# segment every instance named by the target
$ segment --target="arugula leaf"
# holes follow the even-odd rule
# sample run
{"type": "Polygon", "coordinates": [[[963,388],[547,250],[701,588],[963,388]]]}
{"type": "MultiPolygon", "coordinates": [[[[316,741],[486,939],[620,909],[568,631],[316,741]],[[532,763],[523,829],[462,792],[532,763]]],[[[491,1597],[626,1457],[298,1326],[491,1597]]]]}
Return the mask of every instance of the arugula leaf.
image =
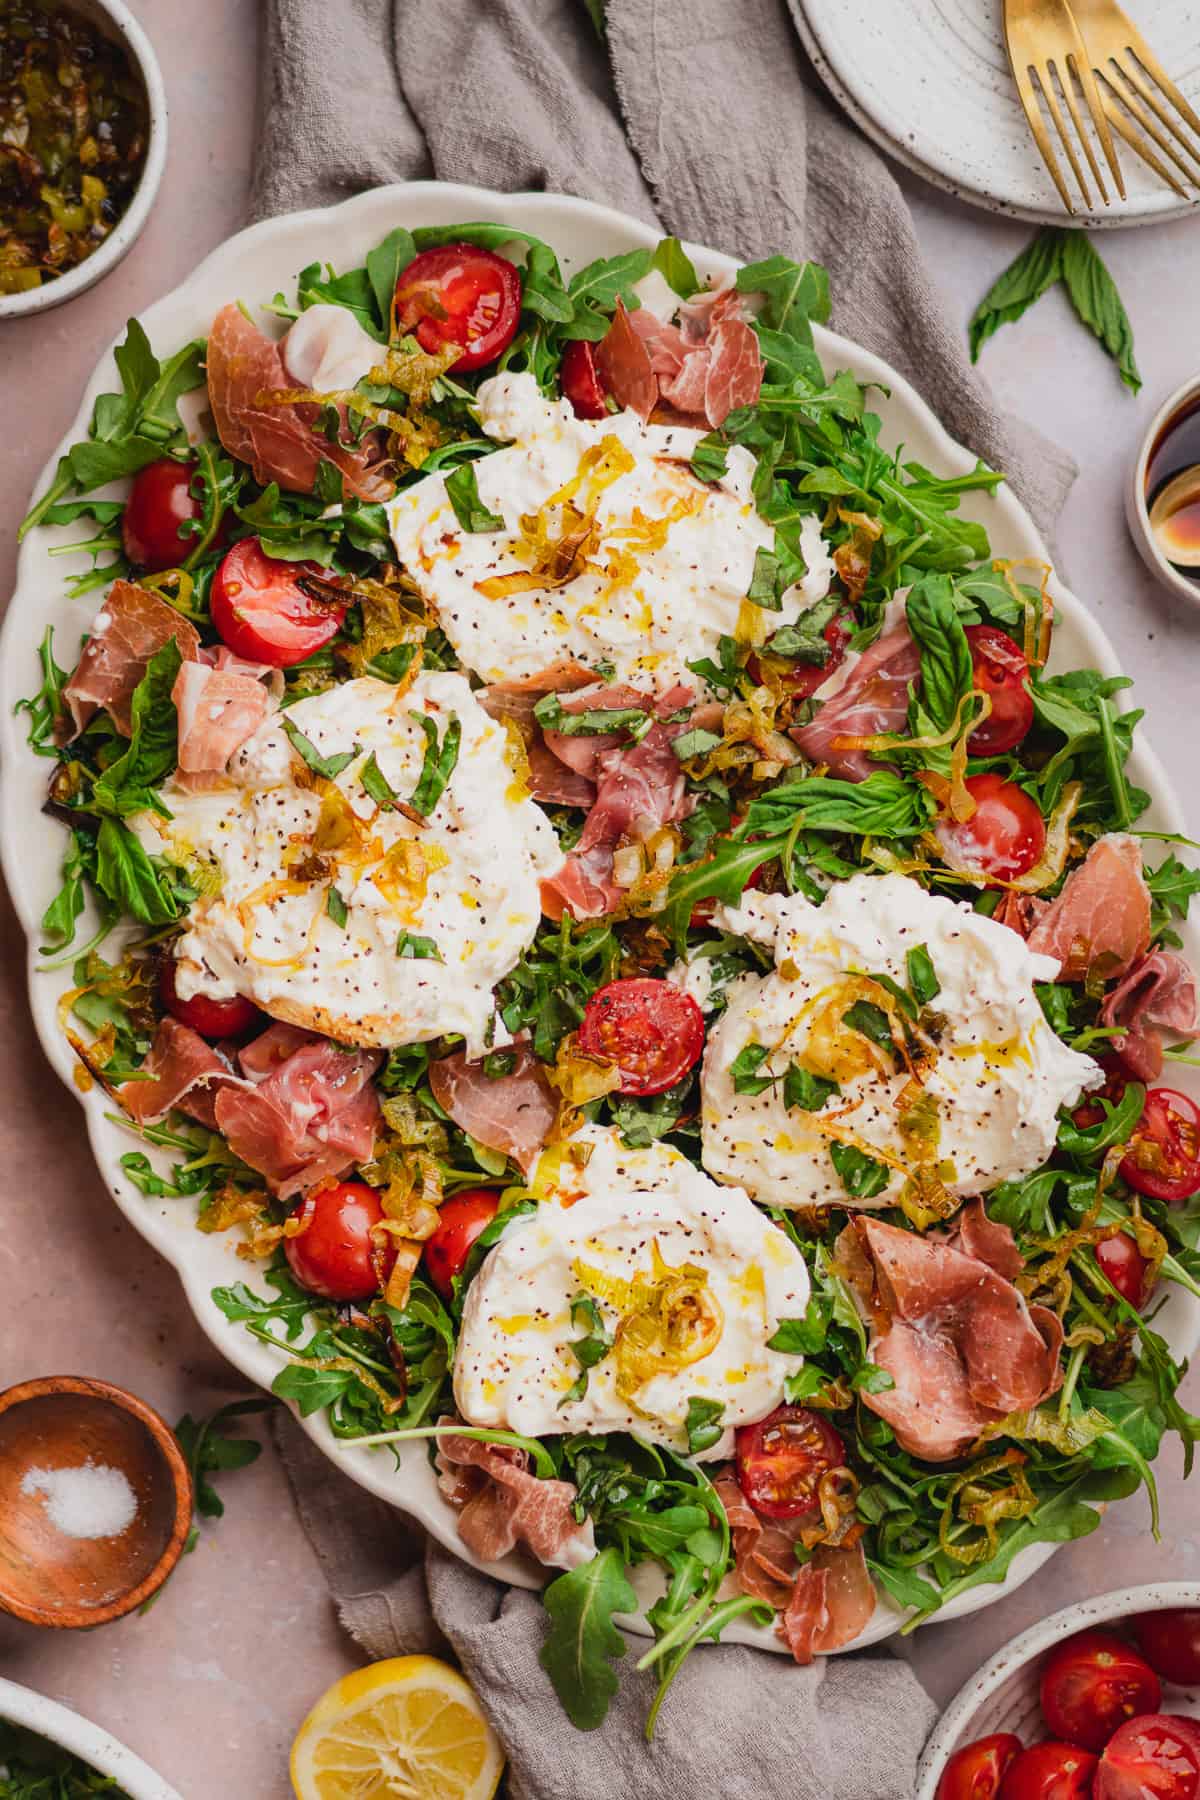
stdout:
{"type": "Polygon", "coordinates": [[[420,727],[426,739],[426,748],[421,773],[410,803],[414,810],[426,818],[434,811],[457,764],[462,734],[461,723],[457,716],[451,716],[440,742],[436,722],[425,713],[409,712],[410,719],[420,727]]]}
{"type": "Polygon", "coordinates": [[[685,1426],[689,1454],[696,1457],[717,1443],[723,1435],[724,1427],[722,1423],[725,1407],[723,1402],[707,1399],[694,1395],[689,1397],[685,1426]]]}
{"type": "Polygon", "coordinates": [[[430,959],[440,962],[444,960],[434,939],[402,929],[399,935],[395,952],[398,958],[419,960],[430,959]]]}
{"type": "Polygon", "coordinates": [[[346,768],[360,752],[360,746],[355,743],[350,750],[327,757],[323,756],[309,738],[285,714],[280,717],[284,731],[293,747],[306,765],[322,778],[332,780],[346,768]]]}
{"type": "Polygon", "coordinates": [[[828,1330],[829,1310],[822,1297],[814,1293],[810,1298],[803,1319],[784,1319],[768,1342],[768,1348],[781,1353],[809,1356],[819,1355],[825,1348],[828,1330]]]}
{"type": "MultiPolygon", "coordinates": [[[[199,1422],[186,1413],[173,1427],[192,1476],[196,1513],[203,1518],[218,1518],[224,1515],[224,1503],[208,1478],[212,1474],[235,1470],[248,1466],[260,1457],[262,1446],[257,1440],[231,1436],[223,1428],[237,1418],[272,1410],[273,1401],[262,1397],[227,1403],[199,1422]]],[[[194,1530],[186,1548],[194,1548],[194,1530]]]]}
{"type": "Polygon", "coordinates": [[[43,679],[36,693],[17,701],[14,711],[27,713],[29,720],[27,742],[37,755],[58,757],[59,749],[54,737],[56,726],[64,711],[62,694],[70,673],[58,666],[53,653],[53,627],[48,625],[38,648],[38,657],[43,679]]]}
{"type": "Polygon", "coordinates": [[[1004,324],[1016,321],[1024,312],[1061,279],[1063,270],[1061,233],[1056,227],[1040,231],[1009,267],[1002,272],[977,308],[969,324],[970,351],[972,362],[977,361],[983,344],[1004,324]]]}
{"type": "Polygon", "coordinates": [[[1141,1084],[1132,1081],[1125,1089],[1119,1101],[1114,1104],[1099,1095],[1094,1102],[1103,1109],[1104,1118],[1092,1127],[1080,1128],[1067,1116],[1062,1115],[1057,1140],[1059,1149],[1067,1154],[1082,1158],[1092,1158],[1114,1146],[1128,1141],[1141,1117],[1147,1089],[1141,1084]]]}
{"type": "Polygon", "coordinates": [[[887,1590],[899,1606],[933,1612],[940,1608],[941,1600],[938,1591],[912,1569],[904,1566],[885,1563],[868,1556],[867,1563],[870,1572],[887,1590]]]}
{"type": "Polygon", "coordinates": [[[890,1179],[889,1168],[851,1145],[832,1140],[829,1147],[832,1161],[847,1193],[858,1199],[870,1199],[884,1191],[890,1179]]]}
{"type": "Polygon", "coordinates": [[[275,1291],[273,1296],[260,1296],[242,1281],[230,1286],[220,1286],[212,1290],[211,1298],[227,1319],[235,1323],[255,1322],[265,1326],[269,1320],[278,1320],[284,1327],[287,1340],[293,1341],[298,1338],[311,1311],[319,1306],[319,1301],[312,1293],[300,1287],[284,1266],[265,1270],[265,1280],[275,1291]]]}
{"type": "Polygon", "coordinates": [[[645,249],[636,249],[608,258],[597,259],[576,273],[568,285],[568,294],[576,306],[597,307],[605,311],[612,311],[619,297],[630,310],[635,310],[638,302],[633,287],[650,271],[655,253],[645,249]]]}
{"type": "Polygon", "coordinates": [[[676,1128],[683,1112],[686,1097],[692,1085],[692,1078],[688,1076],[661,1094],[641,1098],[629,1095],[614,1094],[609,1101],[612,1122],[620,1132],[625,1145],[631,1148],[643,1148],[667,1135],[676,1128]]]}
{"type": "Polygon", "coordinates": [[[673,236],[666,236],[659,242],[652,256],[651,266],[661,274],[676,294],[685,300],[700,291],[702,284],[691,261],[683,249],[679,239],[673,236]]]}
{"type": "Polygon", "coordinates": [[[830,315],[829,275],[821,265],[810,262],[799,264],[780,254],[740,268],[736,278],[736,288],[743,293],[761,293],[764,297],[761,321],[777,332],[785,333],[811,344],[811,322],[827,323],[830,315]]]}
{"type": "Polygon", "coordinates": [[[603,1722],[619,1682],[610,1660],[625,1656],[626,1643],[612,1621],[614,1613],[636,1611],[636,1595],[628,1580],[618,1551],[612,1547],[600,1551],[593,1560],[559,1576],[545,1588],[542,1599],[552,1624],[539,1658],[571,1722],[580,1730],[593,1730],[603,1722]]]}
{"type": "Polygon", "coordinates": [[[476,471],[472,463],[466,462],[461,464],[445,477],[445,487],[456,517],[463,530],[469,533],[486,533],[505,530],[505,522],[502,516],[490,510],[483,504],[478,492],[476,471]]]}
{"type": "Polygon", "coordinates": [[[1157,869],[1147,872],[1146,879],[1155,904],[1177,918],[1187,918],[1190,899],[1200,891],[1200,869],[1194,869],[1180,863],[1171,851],[1157,869]]]}

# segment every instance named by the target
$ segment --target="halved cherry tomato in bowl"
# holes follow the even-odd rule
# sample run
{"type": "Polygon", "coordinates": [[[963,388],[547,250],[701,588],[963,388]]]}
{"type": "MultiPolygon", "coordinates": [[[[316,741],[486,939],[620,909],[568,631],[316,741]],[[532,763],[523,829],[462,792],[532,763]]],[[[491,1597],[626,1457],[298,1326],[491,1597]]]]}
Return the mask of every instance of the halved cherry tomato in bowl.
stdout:
{"type": "Polygon", "coordinates": [[[1167,1608],[1137,1616],[1132,1622],[1134,1635],[1143,1654],[1153,1669],[1166,1680],[1184,1686],[1200,1683],[1200,1608],[1167,1608]]]}
{"type": "Polygon", "coordinates": [[[1120,1636],[1101,1630],[1088,1630],[1058,1645],[1045,1660],[1040,1677],[1040,1702],[1047,1725],[1055,1737],[1098,1753],[1118,1727],[1137,1714],[1155,1712],[1161,1701],[1161,1683],[1149,1664],[1120,1636]]]}
{"type": "Polygon", "coordinates": [[[1046,842],[1046,824],[1035,802],[1019,785],[989,771],[967,779],[965,787],[975,803],[975,812],[967,821],[942,820],[935,829],[948,865],[956,870],[977,872],[997,882],[1015,880],[1037,865],[1046,842]]]}
{"type": "Polygon", "coordinates": [[[452,1297],[454,1278],[461,1274],[472,1246],[497,1213],[499,1204],[499,1189],[479,1187],[460,1191],[444,1202],[439,1212],[438,1228],[424,1245],[424,1264],[430,1280],[447,1301],[452,1297]]]}
{"type": "Polygon", "coordinates": [[[285,1255],[295,1279],[307,1290],[337,1302],[365,1301],[378,1291],[380,1282],[373,1251],[372,1229],[385,1217],[377,1192],[364,1182],[349,1181],[332,1184],[305,1196],[298,1209],[301,1231],[284,1239],[285,1255]]]}
{"type": "Polygon", "coordinates": [[[415,335],[423,348],[432,355],[448,344],[462,345],[462,353],[450,367],[455,374],[479,369],[500,356],[516,334],[521,306],[522,280],[514,263],[489,250],[463,242],[432,248],[419,254],[399,275],[395,291],[396,322],[401,330],[415,335]]]}
{"type": "Polygon", "coordinates": [[[935,1800],[997,1800],[1004,1773],[1023,1748],[1021,1740],[1012,1733],[996,1733],[984,1737],[954,1753],[947,1763],[939,1782],[935,1800]]]}
{"type": "Polygon", "coordinates": [[[286,561],[268,556],[258,538],[246,538],[234,545],[218,566],[211,586],[210,607],[213,623],[225,644],[242,658],[280,668],[295,666],[329,642],[339,632],[347,608],[312,596],[299,585],[302,575],[328,580],[328,573],[316,563],[286,561]]]}
{"type": "Polygon", "coordinates": [[[763,1420],[739,1428],[736,1433],[736,1466],[738,1482],[747,1501],[761,1516],[773,1519],[795,1519],[817,1512],[820,1506],[819,1485],[822,1477],[831,1470],[847,1466],[843,1439],[823,1415],[798,1404],[783,1404],[763,1420]]]}
{"type": "Polygon", "coordinates": [[[199,994],[187,999],[181,998],[177,992],[175,959],[169,957],[162,963],[159,979],[160,996],[166,1009],[174,1018],[207,1039],[241,1038],[263,1019],[260,1011],[251,1001],[241,996],[222,999],[215,999],[199,994]]]}
{"type": "Polygon", "coordinates": [[[587,1002],[578,1035],[579,1046],[585,1054],[613,1062],[620,1073],[620,1093],[641,1096],[660,1094],[675,1086],[700,1057],[704,1043],[704,1018],[695,1000],[669,981],[653,977],[616,979],[597,990],[587,1002]]]}
{"type": "Polygon", "coordinates": [[[1050,1741],[1025,1749],[1007,1768],[999,1792],[999,1800],[1090,1800],[1097,1759],[1095,1755],[1077,1746],[1050,1741]]]}
{"type": "Polygon", "coordinates": [[[1166,1087],[1150,1089],[1146,1095],[1143,1112],[1120,1166],[1120,1175],[1136,1192],[1169,1202],[1181,1201],[1200,1191],[1200,1108],[1185,1094],[1166,1087]]]}
{"type": "Polygon", "coordinates": [[[598,373],[592,344],[588,340],[578,339],[568,343],[563,355],[560,371],[560,381],[563,395],[571,405],[576,417],[589,420],[598,420],[609,416],[605,390],[598,373]]]}
{"type": "Polygon", "coordinates": [[[1101,1270],[1122,1297],[1139,1310],[1144,1307],[1155,1285],[1155,1281],[1150,1272],[1150,1261],[1142,1255],[1134,1239],[1123,1231],[1096,1244],[1094,1253],[1101,1270]]]}
{"type": "Polygon", "coordinates": [[[1195,1719],[1169,1715],[1135,1717],[1121,1726],[1105,1746],[1091,1791],[1095,1800],[1197,1800],[1200,1795],[1200,1725],[1195,1719]]]}
{"type": "MultiPolygon", "coordinates": [[[[136,568],[153,574],[180,566],[198,545],[196,534],[182,535],[179,528],[185,523],[201,521],[203,513],[202,501],[190,492],[197,465],[194,459],[181,461],[163,457],[142,468],[134,478],[122,518],[121,530],[125,555],[136,568]]],[[[223,521],[218,542],[227,535],[223,521]]]]}
{"type": "Polygon", "coordinates": [[[980,624],[965,628],[965,633],[972,659],[974,689],[987,695],[991,702],[991,713],[972,733],[968,741],[968,751],[975,756],[991,756],[1014,748],[1029,733],[1034,717],[1034,704],[1027,687],[1029,665],[1022,651],[1007,633],[990,625],[980,624]]]}

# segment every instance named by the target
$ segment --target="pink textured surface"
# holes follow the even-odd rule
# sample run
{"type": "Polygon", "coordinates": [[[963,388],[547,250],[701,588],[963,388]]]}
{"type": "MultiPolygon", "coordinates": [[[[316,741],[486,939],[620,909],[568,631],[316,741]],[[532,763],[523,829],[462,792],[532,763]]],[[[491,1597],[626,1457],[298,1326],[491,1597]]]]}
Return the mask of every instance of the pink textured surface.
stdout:
{"type": "MultiPolygon", "coordinates": [[[[93,1635],[40,1632],[0,1617],[0,1671],[88,1713],[134,1747],[190,1800],[281,1800],[288,1792],[285,1755],[298,1722],[325,1685],[357,1662],[355,1647],[339,1631],[316,1561],[293,1516],[282,1472],[269,1446],[256,1466],[226,1479],[227,1515],[183,1564],[151,1611],[93,1635]]],[[[46,1068],[25,1015],[23,955],[5,902],[0,1081],[4,1096],[5,1228],[0,1244],[0,1386],[42,1373],[90,1372],[132,1387],[170,1418],[209,1410],[241,1385],[197,1331],[170,1271],[115,1214],[92,1167],[72,1101],[46,1068]]],[[[1086,467],[1059,534],[1068,576],[1095,607],[1150,706],[1154,741],[1187,802],[1194,759],[1194,686],[1200,614],[1159,594],[1137,562],[1121,522],[1120,482],[1144,424],[1165,392],[1196,370],[1190,307],[1200,279],[1200,230],[1191,222],[1106,240],[1103,247],[1134,313],[1147,390],[1131,401],[1056,298],[988,349],[988,368],[1005,403],[1072,448],[1086,467]]],[[[172,144],[163,192],[143,238],[120,268],[92,293],[43,318],[0,326],[0,593],[11,591],[16,526],[32,481],[71,417],[99,352],[129,314],[174,286],[205,253],[242,223],[253,129],[256,10],[251,0],[133,0],[163,62],[172,112],[172,144]]],[[[942,1701],[1009,1636],[1075,1598],[1142,1580],[1198,1578],[1200,1550],[1189,1528],[1196,1495],[1184,1493],[1173,1451],[1161,1468],[1166,1542],[1152,1543],[1143,1499],[1127,1502],[1092,1539],[1065,1549],[1025,1588],[985,1613],[904,1642],[931,1690],[942,1701]]],[[[1025,229],[968,211],[915,182],[908,184],[926,251],[965,319],[980,291],[1025,239],[1025,229]]]]}

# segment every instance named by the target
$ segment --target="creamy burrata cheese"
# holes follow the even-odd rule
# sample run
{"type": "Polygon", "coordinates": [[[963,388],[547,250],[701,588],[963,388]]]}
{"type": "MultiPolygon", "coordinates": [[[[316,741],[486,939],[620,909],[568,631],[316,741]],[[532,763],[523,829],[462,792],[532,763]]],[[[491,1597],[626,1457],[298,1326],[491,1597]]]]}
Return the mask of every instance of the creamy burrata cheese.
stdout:
{"type": "Polygon", "coordinates": [[[764,976],[747,975],[729,988],[726,1009],[710,1032],[702,1070],[702,1161],[716,1176],[743,1186],[760,1202],[782,1206],[894,1204],[910,1181],[935,1180],[952,1196],[974,1195],[1040,1167],[1055,1146],[1060,1106],[1070,1107],[1103,1078],[1095,1061],[1068,1048],[1049,1027],[1038,1002],[1033,983],[1055,979],[1055,959],[1032,954],[1017,933],[960,903],[930,895],[909,877],[863,874],[836,885],[818,908],[801,896],[746,894],[739,909],[717,908],[719,927],[773,946],[776,968],[764,976]],[[912,1023],[906,1053],[887,1042],[889,1013],[900,1024],[905,1010],[875,977],[882,975],[910,993],[914,980],[908,953],[924,950],[939,988],[912,1023]],[[871,1156],[887,1177],[877,1193],[855,1195],[851,1188],[875,1185],[844,1151],[871,1156]],[[850,1186],[835,1164],[835,1153],[851,1168],[850,1186]],[[845,1018],[859,1004],[874,1009],[845,1018]]]}
{"type": "Polygon", "coordinates": [[[178,944],[177,985],[181,997],[246,995],[267,1011],[360,1045],[398,1045],[461,1032],[472,1055],[505,1037],[494,1017],[493,988],[532,942],[540,917],[539,881],[563,863],[553,829],[515,775],[507,731],[483,713],[462,674],[422,673],[407,690],[367,678],[342,683],[272,716],[234,756],[224,783],[211,792],[190,793],[173,778],[161,791],[171,819],[141,814],[135,823],[143,843],[191,869],[202,887],[178,944]],[[446,787],[425,820],[390,805],[390,794],[409,809],[422,776],[429,741],[422,721],[431,722],[440,751],[455,720],[461,744],[446,787]],[[335,774],[317,773],[285,731],[286,720],[335,774]]]}
{"type": "Polygon", "coordinates": [[[740,446],[729,448],[727,472],[718,483],[700,482],[690,471],[690,458],[703,433],[688,428],[646,425],[629,410],[597,422],[576,419],[568,402],[546,400],[529,374],[495,376],[479,388],[481,427],[490,437],[511,443],[472,464],[481,503],[504,522],[501,530],[465,531],[454,513],[442,474],[432,474],[401,493],[387,507],[396,553],[429,603],[463,663],[488,683],[525,677],[572,659],[601,672],[663,691],[679,680],[697,683],[687,664],[717,655],[720,636],[737,634],[747,620],[764,635],[791,622],[828,591],[834,567],[815,516],[805,520],[801,545],[808,572],[784,594],[780,611],[763,611],[746,601],[759,548],[772,548],[775,530],[756,511],[751,492],[756,461],[740,446]],[[597,535],[580,560],[586,565],[558,586],[530,578],[538,520],[551,539],[561,534],[565,502],[596,521],[597,535]],[[496,591],[508,576],[519,591],[496,591]]]}
{"type": "Polygon", "coordinates": [[[782,1320],[803,1317],[811,1290],[805,1261],[790,1239],[737,1188],[719,1186],[669,1145],[628,1150],[613,1129],[589,1125],[565,1144],[542,1153],[533,1185],[541,1197],[536,1214],[514,1220],[487,1257],[469,1288],[454,1366],[454,1393],[461,1417],[477,1426],[507,1428],[526,1435],[625,1430],[685,1452],[691,1400],[714,1403],[721,1436],[704,1454],[728,1454],[732,1427],[767,1416],[784,1398],[784,1383],[804,1359],[768,1347],[782,1320]],[[612,1344],[585,1369],[571,1343],[589,1338],[609,1338],[612,1344]]]}

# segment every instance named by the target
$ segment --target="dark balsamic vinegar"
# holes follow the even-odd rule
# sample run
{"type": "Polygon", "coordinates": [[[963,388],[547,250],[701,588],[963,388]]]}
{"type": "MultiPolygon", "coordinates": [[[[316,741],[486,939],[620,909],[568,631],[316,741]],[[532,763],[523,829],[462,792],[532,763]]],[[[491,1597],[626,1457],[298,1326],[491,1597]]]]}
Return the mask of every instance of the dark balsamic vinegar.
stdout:
{"type": "Polygon", "coordinates": [[[1200,394],[1196,394],[1165,423],[1152,449],[1147,468],[1145,488],[1147,509],[1151,509],[1168,483],[1186,470],[1197,469],[1196,497],[1170,513],[1170,543],[1160,538],[1161,547],[1174,567],[1191,580],[1200,581],[1200,567],[1189,567],[1176,561],[1173,550],[1185,550],[1200,556],[1200,394]]]}

